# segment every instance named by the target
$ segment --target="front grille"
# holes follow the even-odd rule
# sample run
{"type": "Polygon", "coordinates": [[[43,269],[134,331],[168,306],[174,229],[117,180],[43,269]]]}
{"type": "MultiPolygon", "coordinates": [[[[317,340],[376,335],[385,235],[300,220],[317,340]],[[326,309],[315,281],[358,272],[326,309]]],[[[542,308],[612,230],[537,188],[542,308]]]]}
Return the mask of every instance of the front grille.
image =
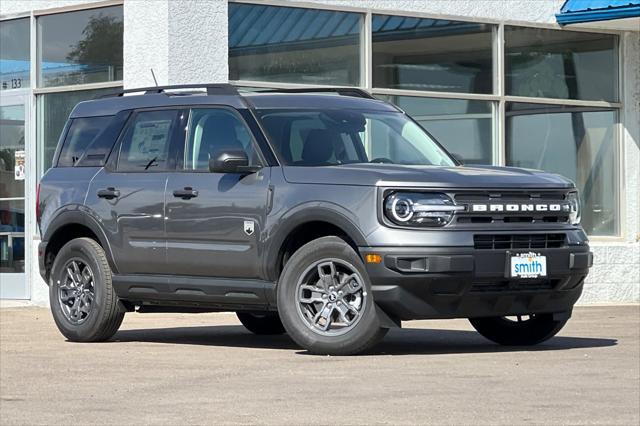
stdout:
{"type": "Polygon", "coordinates": [[[566,191],[538,191],[534,190],[528,191],[466,191],[452,194],[456,204],[466,206],[466,210],[456,214],[455,225],[460,226],[469,226],[481,224],[496,226],[500,226],[504,224],[555,224],[568,223],[570,217],[566,211],[543,211],[533,210],[507,211],[507,205],[519,206],[524,205],[530,206],[566,203],[566,191]],[[479,204],[487,207],[486,211],[474,211],[472,207],[479,204]],[[503,206],[504,211],[490,211],[491,205],[503,206]]]}
{"type": "Polygon", "coordinates": [[[474,235],[474,248],[480,250],[496,249],[498,250],[521,249],[537,249],[560,248],[566,246],[566,235],[562,233],[553,233],[551,234],[482,234],[474,235]]]}

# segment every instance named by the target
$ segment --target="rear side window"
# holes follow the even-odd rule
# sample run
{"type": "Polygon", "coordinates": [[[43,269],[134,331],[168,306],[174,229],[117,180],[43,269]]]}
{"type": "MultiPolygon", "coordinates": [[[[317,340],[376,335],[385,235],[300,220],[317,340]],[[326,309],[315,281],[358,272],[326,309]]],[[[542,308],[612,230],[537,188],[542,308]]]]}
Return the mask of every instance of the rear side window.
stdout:
{"type": "MultiPolygon", "coordinates": [[[[101,135],[108,126],[114,116],[102,116],[100,117],[95,117],[79,118],[73,119],[68,131],[58,159],[58,167],[64,167],[83,166],[82,161],[88,148],[95,145],[101,135]]],[[[95,165],[93,164],[83,164],[86,165],[95,165]]]]}
{"type": "Polygon", "coordinates": [[[171,140],[177,122],[179,111],[175,110],[161,110],[153,111],[139,112],[123,137],[118,160],[117,171],[158,171],[167,170],[171,140]]]}

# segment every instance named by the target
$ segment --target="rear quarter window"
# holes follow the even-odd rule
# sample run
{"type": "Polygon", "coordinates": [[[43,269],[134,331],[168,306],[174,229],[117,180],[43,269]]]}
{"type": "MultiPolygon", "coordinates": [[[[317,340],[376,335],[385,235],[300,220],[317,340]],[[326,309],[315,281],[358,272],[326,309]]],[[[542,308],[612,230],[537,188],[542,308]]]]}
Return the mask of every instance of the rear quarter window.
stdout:
{"type": "MultiPolygon", "coordinates": [[[[70,126],[61,150],[57,165],[59,167],[90,166],[102,165],[104,161],[104,154],[101,154],[99,159],[87,157],[88,151],[101,151],[97,145],[106,143],[100,138],[109,125],[114,116],[102,116],[97,117],[78,118],[73,119],[70,126]]],[[[107,142],[113,143],[113,140],[107,142]]]]}

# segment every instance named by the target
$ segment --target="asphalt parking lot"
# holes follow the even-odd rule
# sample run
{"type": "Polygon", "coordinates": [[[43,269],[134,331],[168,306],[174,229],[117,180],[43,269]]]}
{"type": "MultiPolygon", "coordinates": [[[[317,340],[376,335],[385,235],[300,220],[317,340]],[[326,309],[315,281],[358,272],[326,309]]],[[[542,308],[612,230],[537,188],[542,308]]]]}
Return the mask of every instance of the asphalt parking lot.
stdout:
{"type": "Polygon", "coordinates": [[[297,348],[287,336],[259,337],[248,334],[232,314],[129,314],[113,341],[99,344],[79,344],[66,342],[56,329],[48,310],[36,308],[0,308],[0,424],[228,424],[232,423],[307,424],[579,424],[639,425],[640,421],[640,306],[577,307],[572,319],[559,336],[539,347],[522,349],[500,347],[482,339],[464,320],[407,322],[402,330],[392,330],[372,354],[354,357],[311,356],[297,348]]]}

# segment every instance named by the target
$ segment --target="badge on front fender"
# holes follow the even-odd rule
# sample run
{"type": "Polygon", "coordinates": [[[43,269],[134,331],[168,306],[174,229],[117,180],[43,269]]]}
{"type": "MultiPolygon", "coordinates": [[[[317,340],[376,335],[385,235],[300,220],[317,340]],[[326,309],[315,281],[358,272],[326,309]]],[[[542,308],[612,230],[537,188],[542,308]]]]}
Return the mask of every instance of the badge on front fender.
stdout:
{"type": "Polygon", "coordinates": [[[250,220],[245,220],[244,223],[244,232],[249,236],[251,236],[254,232],[254,221],[250,220]]]}

